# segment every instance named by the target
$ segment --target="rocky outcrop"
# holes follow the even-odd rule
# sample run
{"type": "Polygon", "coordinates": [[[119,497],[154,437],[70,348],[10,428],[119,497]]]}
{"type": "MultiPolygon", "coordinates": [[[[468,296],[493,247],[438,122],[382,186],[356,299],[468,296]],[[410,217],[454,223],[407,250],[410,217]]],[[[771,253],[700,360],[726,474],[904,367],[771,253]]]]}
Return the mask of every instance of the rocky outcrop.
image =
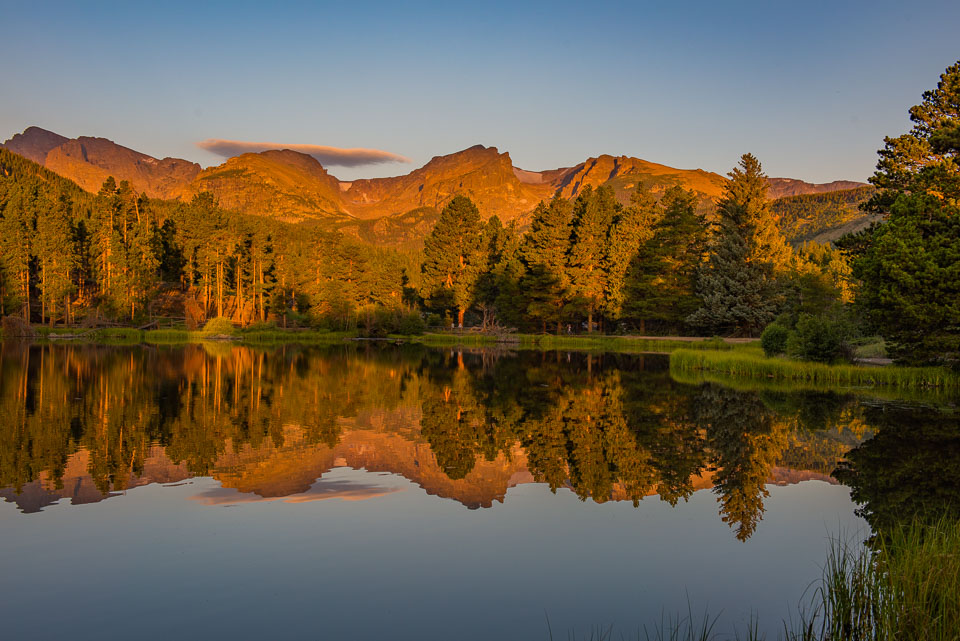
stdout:
{"type": "Polygon", "coordinates": [[[306,218],[343,215],[343,208],[339,181],[331,175],[312,156],[289,150],[245,154],[230,159],[221,165],[209,168],[198,174],[193,181],[182,187],[178,195],[187,199],[202,191],[209,191],[215,195],[221,206],[252,214],[270,216],[296,223],[306,218]]]}
{"type": "Polygon", "coordinates": [[[1,145],[10,151],[42,165],[44,164],[49,151],[69,141],[69,139],[53,132],[38,127],[32,126],[14,136],[1,145]]]}
{"type": "Polygon", "coordinates": [[[197,164],[174,158],[157,159],[122,146],[103,138],[80,137],[66,142],[48,152],[44,165],[49,169],[74,181],[86,191],[97,192],[108,177],[112,176],[119,181],[127,180],[136,192],[145,192],[148,196],[158,198],[175,198],[184,186],[200,173],[201,167],[197,164]]]}

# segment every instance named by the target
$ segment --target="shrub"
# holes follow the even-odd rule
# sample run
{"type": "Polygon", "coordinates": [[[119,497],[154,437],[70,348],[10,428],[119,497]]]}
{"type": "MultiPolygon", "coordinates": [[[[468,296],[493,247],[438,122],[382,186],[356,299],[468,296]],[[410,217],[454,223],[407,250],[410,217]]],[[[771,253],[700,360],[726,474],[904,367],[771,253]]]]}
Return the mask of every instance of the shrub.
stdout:
{"type": "Polygon", "coordinates": [[[425,323],[417,311],[398,308],[388,308],[379,307],[375,308],[365,308],[360,315],[360,324],[363,336],[373,338],[380,338],[385,337],[389,334],[418,335],[423,333],[425,329],[425,323]]]}
{"type": "Polygon", "coordinates": [[[397,326],[397,333],[405,335],[418,335],[423,334],[426,328],[426,324],[418,312],[414,311],[409,311],[401,314],[397,326]]]}
{"type": "Polygon", "coordinates": [[[790,333],[786,346],[787,353],[797,358],[810,361],[829,363],[849,356],[849,350],[845,344],[848,335],[848,331],[845,322],[831,319],[821,315],[801,314],[794,331],[790,333]]]}
{"type": "Polygon", "coordinates": [[[790,334],[790,330],[786,327],[777,323],[772,323],[766,327],[761,336],[761,345],[766,356],[770,357],[782,354],[786,352],[787,344],[790,334]]]}
{"type": "Polygon", "coordinates": [[[233,335],[236,331],[236,330],[232,322],[226,317],[216,317],[208,320],[201,331],[203,334],[214,335],[233,335]]]}
{"type": "Polygon", "coordinates": [[[310,326],[310,317],[308,314],[290,310],[286,310],[283,315],[285,323],[285,327],[294,328],[300,328],[310,326]]]}
{"type": "Polygon", "coordinates": [[[30,324],[18,316],[3,316],[2,323],[2,330],[4,338],[33,338],[35,333],[30,324]]]}
{"type": "Polygon", "coordinates": [[[271,332],[277,330],[277,325],[275,321],[271,320],[269,321],[257,322],[252,324],[245,328],[245,332],[271,332]]]}

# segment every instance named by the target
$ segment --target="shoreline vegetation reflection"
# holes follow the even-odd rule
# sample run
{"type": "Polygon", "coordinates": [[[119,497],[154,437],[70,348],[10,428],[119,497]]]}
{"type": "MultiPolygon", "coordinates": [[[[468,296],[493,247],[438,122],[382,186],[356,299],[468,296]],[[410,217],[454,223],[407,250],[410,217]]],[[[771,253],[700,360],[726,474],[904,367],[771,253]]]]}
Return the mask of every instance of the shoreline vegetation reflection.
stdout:
{"type": "Polygon", "coordinates": [[[762,520],[768,484],[789,484],[812,479],[849,485],[871,527],[902,515],[923,494],[924,505],[947,504],[957,494],[960,453],[956,413],[832,392],[732,389],[713,382],[679,382],[671,377],[666,356],[441,349],[371,345],[329,348],[281,347],[271,351],[216,343],[167,348],[2,344],[0,372],[0,496],[31,513],[66,498],[76,504],[99,501],[132,487],[209,476],[247,500],[300,497],[360,499],[384,494],[377,488],[314,487],[330,469],[343,466],[402,475],[432,495],[458,501],[469,508],[489,507],[515,485],[534,482],[573,492],[582,500],[639,502],[649,496],[677,506],[700,489],[716,494],[719,515],[739,540],[748,540],[762,520]]]}

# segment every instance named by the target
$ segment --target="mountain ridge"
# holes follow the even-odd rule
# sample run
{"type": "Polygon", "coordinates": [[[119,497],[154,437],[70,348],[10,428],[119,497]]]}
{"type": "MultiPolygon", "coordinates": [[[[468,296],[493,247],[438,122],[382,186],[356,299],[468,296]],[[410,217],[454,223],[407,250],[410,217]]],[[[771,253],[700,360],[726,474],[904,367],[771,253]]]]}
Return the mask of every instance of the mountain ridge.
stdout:
{"type": "MultiPolygon", "coordinates": [[[[679,169],[629,156],[598,155],[572,167],[534,171],[515,167],[509,153],[479,144],[450,154],[435,156],[421,167],[399,176],[340,181],[311,156],[288,149],[242,154],[205,169],[195,163],[175,158],[158,159],[102,138],[83,136],[71,139],[37,127],[29,127],[1,145],[79,184],[84,190],[96,193],[107,176],[129,181],[134,189],[156,198],[187,200],[201,191],[213,192],[223,206],[248,214],[267,216],[294,223],[312,219],[338,224],[348,221],[374,221],[420,211],[441,209],[454,195],[465,194],[474,200],[485,218],[497,214],[502,220],[523,222],[539,202],[553,197],[574,198],[586,187],[611,186],[620,201],[626,203],[639,183],[658,194],[675,185],[695,191],[707,206],[721,197],[727,177],[700,169],[679,169]]],[[[770,178],[770,199],[785,195],[822,193],[864,186],[852,180],[818,184],[787,178],[770,178]]]]}

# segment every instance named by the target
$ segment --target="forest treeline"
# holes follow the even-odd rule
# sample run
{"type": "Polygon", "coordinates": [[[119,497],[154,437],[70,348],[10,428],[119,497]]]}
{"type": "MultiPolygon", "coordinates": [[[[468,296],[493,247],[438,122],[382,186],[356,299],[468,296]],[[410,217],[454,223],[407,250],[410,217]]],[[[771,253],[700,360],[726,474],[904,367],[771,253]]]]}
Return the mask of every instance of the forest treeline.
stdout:
{"type": "Polygon", "coordinates": [[[828,231],[865,217],[865,213],[860,209],[860,205],[874,195],[876,189],[870,185],[853,189],[782,197],[773,201],[772,208],[782,232],[794,245],[828,231]]]}
{"type": "Polygon", "coordinates": [[[658,197],[640,185],[627,206],[620,205],[610,187],[584,188],[574,201],[556,197],[535,207],[529,229],[521,235],[514,226],[504,226],[495,215],[483,224],[481,214],[467,197],[457,196],[444,208],[424,247],[420,291],[425,308],[460,326],[472,312],[484,326],[504,325],[542,332],[619,331],[664,334],[726,334],[755,335],[780,314],[820,313],[850,300],[849,268],[840,252],[827,245],[807,243],[795,251],[784,240],[767,197],[767,182],[757,159],[747,153],[733,172],[712,221],[701,215],[697,194],[675,186],[658,197]]]}
{"type": "Polygon", "coordinates": [[[558,197],[537,206],[527,232],[501,224],[496,215],[483,224],[481,212],[465,196],[455,197],[442,211],[421,255],[378,249],[308,224],[293,225],[223,210],[207,192],[186,203],[151,199],[109,178],[96,195],[87,194],[68,181],[10,152],[0,149],[0,232],[0,312],[35,322],[68,324],[103,319],[138,324],[158,316],[183,317],[191,327],[223,315],[242,325],[267,321],[348,329],[373,307],[421,309],[434,325],[508,326],[531,331],[649,331],[663,333],[755,333],[784,309],[815,297],[805,292],[812,287],[820,298],[845,299],[847,269],[839,253],[823,245],[808,245],[793,253],[777,231],[759,164],[749,155],[734,175],[733,189],[749,184],[744,194],[731,193],[718,207],[718,223],[708,224],[696,195],[675,187],[658,198],[641,187],[624,208],[609,188],[586,189],[572,202],[558,197]],[[735,244],[743,262],[761,258],[746,280],[729,256],[720,256],[720,237],[735,244]],[[720,308],[729,298],[747,301],[760,284],[772,298],[725,311],[720,308]],[[708,280],[735,277],[719,302],[704,297],[718,294],[708,280]],[[782,254],[757,254],[773,238],[782,254]]]}
{"type": "Polygon", "coordinates": [[[652,494],[673,505],[691,496],[697,487],[712,486],[722,515],[741,540],[751,536],[763,515],[766,484],[777,466],[829,475],[837,461],[865,434],[860,403],[852,397],[819,393],[740,392],[713,385],[688,385],[674,382],[664,367],[635,356],[542,353],[498,354],[419,349],[349,348],[309,349],[290,347],[271,352],[244,347],[192,345],[174,350],[7,343],[0,360],[0,485],[18,490],[42,476],[59,488],[70,456],[82,450],[89,454],[87,471],[102,494],[123,489],[142,473],[152,447],[161,446],[167,458],[197,477],[235,470],[237,452],[289,447],[335,447],[351,417],[394,412],[398,420],[385,422],[405,438],[427,444],[440,472],[453,480],[468,479],[480,460],[509,459],[520,446],[533,477],[555,491],[570,487],[581,499],[639,501],[652,494]]]}
{"type": "Polygon", "coordinates": [[[25,320],[52,324],[104,319],[138,324],[156,316],[178,316],[194,326],[216,316],[226,316],[243,325],[274,319],[304,325],[313,317],[342,328],[355,327],[357,310],[370,306],[396,307],[402,304],[405,274],[417,272],[416,260],[393,251],[377,249],[307,224],[293,225],[222,210],[209,193],[201,193],[188,202],[157,200],[133,192],[128,183],[107,179],[97,195],[88,194],[69,181],[5,149],[0,149],[0,313],[21,315],[25,320]]]}

